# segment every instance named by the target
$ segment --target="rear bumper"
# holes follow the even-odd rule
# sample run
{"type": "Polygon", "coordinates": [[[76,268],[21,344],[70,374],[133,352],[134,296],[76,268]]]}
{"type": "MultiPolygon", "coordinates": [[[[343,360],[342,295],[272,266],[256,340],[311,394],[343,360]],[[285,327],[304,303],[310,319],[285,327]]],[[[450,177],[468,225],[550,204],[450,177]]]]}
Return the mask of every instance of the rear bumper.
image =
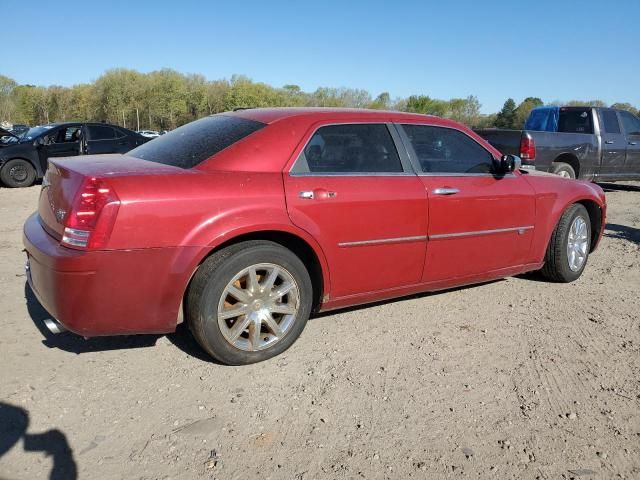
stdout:
{"type": "Polygon", "coordinates": [[[58,241],[45,232],[39,222],[37,214],[33,214],[24,224],[23,241],[27,254],[27,278],[32,290],[44,308],[68,330],[87,337],[94,336],[142,333],[166,333],[174,330],[183,293],[189,278],[193,252],[184,248],[165,248],[86,252],[69,249],[59,245],[58,241]]]}

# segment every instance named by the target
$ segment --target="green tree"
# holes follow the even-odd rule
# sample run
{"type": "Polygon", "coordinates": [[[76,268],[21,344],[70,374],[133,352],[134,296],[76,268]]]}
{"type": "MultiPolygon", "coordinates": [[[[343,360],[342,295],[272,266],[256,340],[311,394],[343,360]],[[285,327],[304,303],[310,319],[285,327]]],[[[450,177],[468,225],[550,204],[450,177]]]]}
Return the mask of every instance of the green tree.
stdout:
{"type": "Polygon", "coordinates": [[[622,103],[615,103],[611,105],[611,108],[615,108],[617,109],[629,111],[635,115],[639,115],[640,111],[632,105],[629,103],[626,102],[622,103]]]}
{"type": "Polygon", "coordinates": [[[544,102],[540,98],[536,97],[527,97],[519,104],[515,111],[513,124],[513,128],[518,129],[522,129],[526,120],[528,117],[532,109],[544,105],[544,102]]]}
{"type": "Polygon", "coordinates": [[[0,75],[0,121],[5,122],[9,122],[14,114],[15,108],[14,90],[19,85],[12,79],[3,75],[0,75]]]}
{"type": "Polygon", "coordinates": [[[516,106],[515,102],[512,98],[508,98],[505,102],[502,109],[498,113],[496,117],[495,126],[499,128],[510,129],[516,128],[515,125],[515,114],[516,106]]]}

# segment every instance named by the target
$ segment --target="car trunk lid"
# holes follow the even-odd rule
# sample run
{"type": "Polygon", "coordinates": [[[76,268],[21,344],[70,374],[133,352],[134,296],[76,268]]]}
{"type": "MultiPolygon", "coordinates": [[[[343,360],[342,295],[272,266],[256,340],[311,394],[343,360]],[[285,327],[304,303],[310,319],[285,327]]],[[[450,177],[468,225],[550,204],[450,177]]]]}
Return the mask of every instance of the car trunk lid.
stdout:
{"type": "Polygon", "coordinates": [[[110,184],[117,183],[118,177],[178,174],[190,172],[177,167],[151,162],[132,157],[121,155],[96,155],[83,157],[50,159],[48,169],[43,180],[40,194],[38,210],[41,224],[48,233],[57,239],[62,239],[67,221],[82,187],[88,179],[99,179],[110,184]]]}

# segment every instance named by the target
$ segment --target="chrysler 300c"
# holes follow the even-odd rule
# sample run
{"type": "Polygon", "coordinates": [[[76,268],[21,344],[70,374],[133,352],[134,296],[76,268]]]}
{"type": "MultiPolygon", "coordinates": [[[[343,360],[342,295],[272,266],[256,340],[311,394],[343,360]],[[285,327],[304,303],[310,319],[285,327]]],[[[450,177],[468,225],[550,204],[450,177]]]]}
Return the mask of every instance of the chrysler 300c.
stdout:
{"type": "Polygon", "coordinates": [[[326,109],[249,109],[202,118],[124,154],[52,159],[42,185],[38,209],[24,224],[28,280],[39,301],[64,328],[83,336],[172,332],[181,316],[205,351],[226,364],[246,364],[266,359],[284,351],[299,337],[311,313],[490,280],[536,270],[553,282],[571,282],[580,276],[603,231],[606,205],[603,191],[596,185],[547,174],[520,171],[518,157],[504,156],[466,127],[442,118],[393,112],[326,109]]]}

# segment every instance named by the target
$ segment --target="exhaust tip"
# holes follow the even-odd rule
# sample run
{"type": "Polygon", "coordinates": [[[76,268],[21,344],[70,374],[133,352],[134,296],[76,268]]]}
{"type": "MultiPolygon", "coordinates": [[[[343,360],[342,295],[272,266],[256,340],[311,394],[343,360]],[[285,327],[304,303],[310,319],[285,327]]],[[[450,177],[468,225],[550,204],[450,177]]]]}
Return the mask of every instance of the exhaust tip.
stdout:
{"type": "Polygon", "coordinates": [[[66,330],[61,324],[50,318],[46,318],[48,319],[44,319],[44,323],[47,328],[51,333],[55,334],[59,334],[65,332],[66,330]]]}

